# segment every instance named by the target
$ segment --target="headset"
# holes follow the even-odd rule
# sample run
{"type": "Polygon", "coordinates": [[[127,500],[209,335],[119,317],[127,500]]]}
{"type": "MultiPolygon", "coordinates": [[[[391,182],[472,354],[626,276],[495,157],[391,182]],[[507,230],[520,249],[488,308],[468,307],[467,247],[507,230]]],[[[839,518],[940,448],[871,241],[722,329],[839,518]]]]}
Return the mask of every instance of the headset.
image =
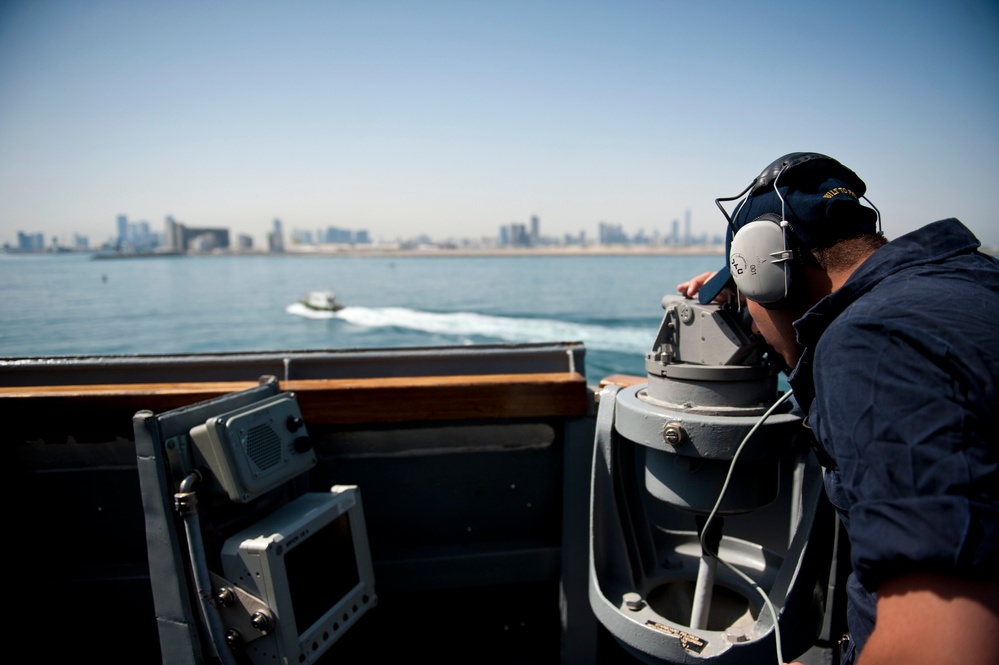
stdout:
{"type": "Polygon", "coordinates": [[[782,217],[768,212],[750,222],[733,237],[730,254],[730,271],[739,293],[760,304],[775,307],[786,301],[790,296],[795,274],[800,266],[800,261],[796,259],[795,250],[789,247],[788,222],[782,217]]]}
{"type": "MultiPolygon", "coordinates": [[[[729,263],[728,267],[739,294],[770,309],[778,309],[790,306],[793,301],[793,286],[801,269],[801,253],[800,244],[786,218],[785,209],[786,203],[778,188],[780,177],[789,169],[814,159],[831,159],[824,155],[813,153],[792,153],[773,163],[745,189],[734,197],[715,199],[716,204],[728,220],[730,230],[729,263]],[[720,202],[735,200],[771,185],[781,203],[781,212],[779,216],[774,213],[762,214],[736,231],[734,221],[749,197],[744,197],[730,217],[720,202]]],[[[880,214],[866,196],[861,196],[877,214],[877,226],[880,234],[880,214]]]]}
{"type": "MultiPolygon", "coordinates": [[[[772,185],[781,202],[781,214],[766,213],[756,218],[737,231],[733,230],[729,252],[729,271],[739,293],[749,299],[766,306],[776,308],[786,303],[791,293],[794,273],[798,272],[800,263],[795,250],[797,245],[785,216],[785,202],[777,187],[780,177],[792,163],[785,159],[773,179],[772,185]]],[[[736,218],[747,199],[743,199],[731,218],[736,218]]],[[[763,183],[755,181],[749,186],[767,184],[762,175],[763,183]]],[[[715,201],[721,208],[720,201],[733,199],[719,199],[715,201]]]]}

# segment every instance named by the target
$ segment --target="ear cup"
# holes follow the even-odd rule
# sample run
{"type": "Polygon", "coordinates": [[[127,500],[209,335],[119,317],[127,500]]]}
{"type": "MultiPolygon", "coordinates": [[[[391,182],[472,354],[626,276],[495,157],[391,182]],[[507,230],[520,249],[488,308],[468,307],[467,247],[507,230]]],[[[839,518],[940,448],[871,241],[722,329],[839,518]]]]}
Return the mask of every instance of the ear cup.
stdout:
{"type": "Polygon", "coordinates": [[[768,213],[747,224],[736,233],[732,240],[729,254],[731,275],[740,292],[749,299],[762,304],[774,304],[785,298],[790,292],[791,284],[791,261],[781,259],[785,249],[785,239],[779,216],[768,213]]]}

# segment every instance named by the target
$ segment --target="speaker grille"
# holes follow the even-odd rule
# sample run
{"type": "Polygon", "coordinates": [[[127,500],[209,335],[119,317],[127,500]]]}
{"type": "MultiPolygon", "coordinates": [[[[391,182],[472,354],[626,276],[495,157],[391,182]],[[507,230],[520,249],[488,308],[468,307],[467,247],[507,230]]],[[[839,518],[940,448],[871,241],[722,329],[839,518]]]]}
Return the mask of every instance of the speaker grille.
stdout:
{"type": "Polygon", "coordinates": [[[246,441],[246,451],[249,458],[260,470],[266,470],[281,462],[281,439],[275,431],[269,425],[263,424],[252,427],[248,431],[246,441]]]}

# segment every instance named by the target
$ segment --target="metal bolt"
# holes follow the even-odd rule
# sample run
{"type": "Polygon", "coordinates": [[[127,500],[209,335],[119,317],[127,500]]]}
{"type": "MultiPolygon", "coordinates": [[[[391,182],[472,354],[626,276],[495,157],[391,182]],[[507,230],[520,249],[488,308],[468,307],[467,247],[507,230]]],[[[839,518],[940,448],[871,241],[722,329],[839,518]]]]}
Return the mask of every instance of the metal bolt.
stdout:
{"type": "Polygon", "coordinates": [[[258,611],[253,614],[250,619],[252,626],[264,634],[273,628],[273,621],[270,615],[262,611],[258,611]]]}
{"type": "Polygon", "coordinates": [[[225,633],[225,640],[230,649],[234,650],[239,648],[243,645],[243,640],[241,634],[237,630],[231,629],[225,633]]]}
{"type": "Polygon", "coordinates": [[[676,422],[670,422],[664,428],[662,434],[663,439],[665,443],[676,446],[682,444],[686,438],[686,433],[680,424],[676,422]]]}
{"type": "Polygon", "coordinates": [[[231,588],[223,587],[216,592],[216,599],[218,603],[224,606],[229,607],[234,604],[236,599],[235,594],[231,588]]]}
{"type": "Polygon", "coordinates": [[[725,638],[728,643],[739,643],[748,641],[748,638],[743,630],[739,628],[729,628],[726,632],[725,638]]]}
{"type": "Polygon", "coordinates": [[[645,603],[640,594],[636,592],[631,592],[624,594],[623,599],[626,608],[634,612],[641,610],[645,607],[645,603]]]}

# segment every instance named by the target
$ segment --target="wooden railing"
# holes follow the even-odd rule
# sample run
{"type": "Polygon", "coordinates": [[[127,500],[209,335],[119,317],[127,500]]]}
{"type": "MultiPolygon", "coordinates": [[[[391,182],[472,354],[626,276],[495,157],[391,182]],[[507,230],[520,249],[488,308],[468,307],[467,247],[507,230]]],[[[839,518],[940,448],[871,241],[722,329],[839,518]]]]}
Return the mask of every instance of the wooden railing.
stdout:
{"type": "MultiPolygon", "coordinates": [[[[306,422],[329,425],[450,420],[582,416],[588,412],[590,397],[584,376],[573,372],[402,377],[280,381],[281,390],[295,392],[306,422]]],[[[35,414],[47,412],[58,418],[75,417],[92,418],[125,417],[130,425],[132,413],[145,409],[159,413],[253,387],[258,382],[248,381],[225,382],[157,383],[0,387],[0,411],[9,416],[25,410],[35,414]]]]}

